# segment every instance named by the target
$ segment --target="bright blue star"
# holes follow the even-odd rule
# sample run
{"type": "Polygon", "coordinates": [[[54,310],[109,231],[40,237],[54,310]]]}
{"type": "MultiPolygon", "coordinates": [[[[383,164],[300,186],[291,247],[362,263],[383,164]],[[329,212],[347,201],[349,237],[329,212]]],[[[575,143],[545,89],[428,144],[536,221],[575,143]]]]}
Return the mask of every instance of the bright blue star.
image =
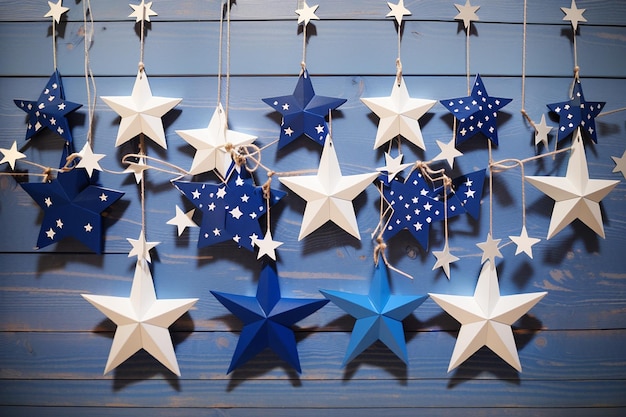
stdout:
{"type": "Polygon", "coordinates": [[[283,115],[278,147],[282,148],[304,134],[318,144],[323,145],[329,132],[325,117],[333,110],[337,108],[348,100],[344,99],[316,95],[308,73],[305,69],[299,77],[296,87],[292,95],[261,99],[283,115]]]}
{"type": "Polygon", "coordinates": [[[368,295],[363,295],[334,291],[321,290],[323,295],[347,313],[356,318],[343,365],[343,367],[379,339],[404,362],[408,364],[406,345],[402,321],[427,299],[428,295],[391,295],[388,280],[388,275],[386,266],[379,263],[375,268],[374,274],[368,295]]]}
{"type": "Polygon", "coordinates": [[[211,291],[221,304],[242,321],[244,325],[227,373],[242,365],[262,351],[268,348],[275,352],[279,357],[287,362],[301,374],[301,369],[297,349],[295,336],[291,326],[310,315],[325,305],[329,301],[324,299],[298,299],[281,297],[275,262],[268,262],[262,269],[255,297],[222,293],[211,291]]]}

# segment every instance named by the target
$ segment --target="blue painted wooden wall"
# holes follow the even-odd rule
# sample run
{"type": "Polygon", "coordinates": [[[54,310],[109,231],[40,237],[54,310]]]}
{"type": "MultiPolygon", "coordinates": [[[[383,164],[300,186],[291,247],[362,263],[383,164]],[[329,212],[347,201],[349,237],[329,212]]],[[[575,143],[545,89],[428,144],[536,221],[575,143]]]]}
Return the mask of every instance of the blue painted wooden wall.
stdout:
{"type": "MultiPolygon", "coordinates": [[[[459,325],[429,299],[404,322],[410,361],[408,367],[378,343],[344,368],[340,367],[354,321],[331,303],[299,324],[297,335],[303,373],[299,375],[268,351],[229,375],[225,375],[241,326],[208,292],[214,290],[253,295],[260,267],[253,254],[228,244],[197,250],[197,228],[178,238],[175,227],[167,225],[176,204],[190,208],[163,172],[149,171],[146,190],[148,240],[159,241],[152,274],[160,298],[200,297],[198,304],[170,328],[182,374],[179,379],[146,354],[138,354],[109,374],[102,375],[115,326],[79,296],[83,293],[128,296],[134,265],[126,238],[139,236],[141,216],[138,188],[129,176],[101,174],[102,185],[127,192],[107,215],[106,251],[99,257],[71,240],[38,251],[34,250],[42,213],[12,177],[0,176],[0,414],[29,416],[192,415],[248,416],[387,415],[457,415],[506,416],[617,416],[626,413],[626,184],[611,158],[626,150],[626,111],[598,118],[598,145],[586,143],[589,169],[592,178],[622,180],[602,203],[606,240],[576,222],[550,240],[545,240],[553,202],[531,186],[526,189],[529,234],[544,239],[534,247],[534,259],[514,255],[515,245],[505,245],[498,269],[502,294],[548,290],[549,294],[514,326],[523,372],[516,372],[488,350],[482,350],[455,371],[446,373],[459,325]]],[[[388,96],[395,71],[396,33],[384,0],[321,1],[306,59],[317,93],[348,99],[333,118],[333,136],[344,175],[366,172],[384,164],[382,151],[372,151],[377,123],[359,97],[388,96]]],[[[188,169],[194,152],[174,130],[206,127],[215,106],[220,0],[154,0],[155,16],[146,36],[145,62],[154,95],[184,98],[181,104],[164,118],[169,148],[167,153],[151,145],[147,152],[188,169]]],[[[291,93],[300,69],[302,39],[295,20],[297,1],[240,0],[232,8],[230,128],[259,136],[257,144],[266,145],[277,138],[279,118],[260,98],[291,93]]],[[[318,288],[366,293],[373,268],[371,234],[378,221],[378,194],[373,184],[355,202],[362,239],[358,241],[334,226],[325,226],[300,243],[297,239],[304,203],[292,194],[272,211],[273,236],[281,242],[278,266],[284,296],[321,297],[318,288]]],[[[24,140],[25,116],[11,100],[37,97],[52,71],[51,26],[43,0],[3,0],[0,7],[0,145],[7,149],[15,139],[31,161],[57,166],[61,140],[45,133],[27,145],[24,140]]],[[[471,74],[481,73],[491,95],[515,99],[502,113],[494,159],[534,156],[533,130],[521,116],[523,1],[477,0],[479,18],[471,37],[471,74]]],[[[406,19],[402,44],[404,75],[412,97],[442,99],[465,94],[465,36],[451,0],[406,0],[413,15],[406,19]]],[[[586,99],[607,102],[606,111],[626,107],[626,1],[578,0],[589,22],[582,24],[576,43],[586,99]]],[[[559,8],[569,6],[569,0],[528,0],[526,108],[533,120],[548,112],[544,104],[566,100],[573,67],[571,28],[559,8]]],[[[441,270],[431,271],[435,258],[405,233],[389,240],[388,255],[393,265],[416,276],[413,281],[391,272],[394,292],[471,294],[479,272],[480,253],[475,244],[484,241],[489,227],[487,193],[480,221],[460,218],[450,223],[450,247],[461,260],[453,265],[451,282],[441,270]]],[[[127,0],[92,0],[95,23],[91,60],[99,95],[129,95],[137,68],[139,40],[127,0]]],[[[87,104],[83,72],[82,2],[65,0],[71,10],[59,28],[58,60],[68,100],[87,104]]],[[[521,177],[518,169],[494,175],[493,237],[505,239],[521,229],[521,177]]],[[[108,154],[102,165],[109,170],[122,171],[121,157],[133,147],[113,147],[119,118],[98,99],[95,123],[94,152],[108,154]]],[[[440,104],[421,120],[427,151],[404,145],[405,160],[428,160],[439,152],[435,140],[450,141],[452,120],[440,104]]],[[[263,152],[263,163],[279,172],[318,167],[319,148],[304,142],[277,152],[275,145],[263,152]]],[[[456,161],[454,174],[487,167],[486,142],[477,140],[459,147],[465,155],[456,161]]],[[[557,157],[526,165],[528,175],[564,175],[567,158],[557,157]]],[[[86,142],[85,107],[70,119],[78,149],[86,142]]],[[[431,250],[444,246],[441,224],[431,233],[431,250]]],[[[264,172],[256,172],[258,182],[266,181],[264,172]]]]}

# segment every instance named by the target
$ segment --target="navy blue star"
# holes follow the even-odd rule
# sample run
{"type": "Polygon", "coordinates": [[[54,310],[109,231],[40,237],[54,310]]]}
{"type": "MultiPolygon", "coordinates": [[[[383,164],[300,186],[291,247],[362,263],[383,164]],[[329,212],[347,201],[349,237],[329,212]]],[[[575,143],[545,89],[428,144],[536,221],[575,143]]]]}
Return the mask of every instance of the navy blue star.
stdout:
{"type": "Polygon", "coordinates": [[[275,352],[279,357],[287,362],[301,374],[301,370],[294,333],[291,326],[310,315],[329,302],[325,299],[298,299],[281,297],[275,262],[267,262],[261,272],[255,297],[223,293],[211,291],[220,303],[241,320],[244,325],[227,373],[240,366],[267,348],[275,352]]]}
{"type": "MultiPolygon", "coordinates": [[[[457,177],[452,180],[452,192],[447,196],[447,204],[454,204],[458,202],[466,212],[470,214],[473,218],[478,219],[480,212],[481,202],[486,174],[486,170],[482,169],[474,172],[457,177]]],[[[436,194],[440,195],[442,191],[442,187],[435,190],[436,194]]],[[[462,211],[457,211],[456,214],[462,214],[462,211]]]]}
{"type": "Polygon", "coordinates": [[[490,97],[487,92],[482,82],[480,75],[477,75],[470,96],[450,99],[440,101],[448,111],[452,113],[459,121],[458,132],[456,139],[456,145],[460,144],[481,132],[496,145],[498,145],[497,124],[498,111],[512,101],[512,99],[495,97],[490,97]]]}
{"type": "MultiPolygon", "coordinates": [[[[176,181],[173,183],[183,194],[189,200],[202,212],[202,221],[199,234],[198,247],[201,248],[233,239],[241,247],[254,251],[254,240],[263,236],[259,222],[259,218],[267,212],[267,205],[262,187],[254,185],[251,175],[245,168],[237,170],[232,164],[227,177],[227,182],[218,184],[176,181]]],[[[287,193],[271,189],[270,196],[270,204],[272,205],[279,201],[287,193]]]]}
{"type": "Polygon", "coordinates": [[[325,117],[333,110],[337,108],[348,100],[344,99],[317,95],[316,96],[307,69],[299,77],[296,87],[292,95],[261,99],[283,115],[278,147],[282,148],[304,134],[318,144],[323,145],[329,132],[325,117]]]}
{"type": "Polygon", "coordinates": [[[96,253],[101,253],[103,245],[103,229],[101,213],[125,194],[125,193],[96,186],[83,168],[76,168],[68,172],[59,173],[56,179],[45,183],[26,183],[20,184],[23,188],[43,210],[44,214],[37,244],[38,248],[42,248],[57,242],[66,237],[71,236],[76,238],[96,253]]]}
{"type": "Polygon", "coordinates": [[[600,113],[606,102],[594,102],[586,101],[584,97],[581,83],[579,79],[576,79],[574,84],[572,98],[564,102],[549,104],[547,106],[551,111],[556,113],[559,117],[558,140],[562,140],[572,133],[578,126],[582,127],[582,131],[592,139],[595,144],[597,141],[595,123],[595,119],[600,113]]]}

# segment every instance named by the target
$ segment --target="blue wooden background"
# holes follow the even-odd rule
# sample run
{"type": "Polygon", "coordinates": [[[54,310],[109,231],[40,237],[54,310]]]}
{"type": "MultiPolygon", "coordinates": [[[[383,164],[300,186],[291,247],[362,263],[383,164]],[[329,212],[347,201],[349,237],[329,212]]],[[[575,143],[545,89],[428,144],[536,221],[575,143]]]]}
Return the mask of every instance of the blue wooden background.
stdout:
{"type": "MultiPolygon", "coordinates": [[[[198,304],[170,328],[182,374],[179,379],[146,354],[138,354],[106,376],[102,375],[115,326],[79,296],[83,293],[128,296],[134,265],[126,238],[137,238],[142,220],[138,188],[130,176],[102,173],[102,185],[127,192],[107,215],[106,253],[94,256],[78,243],[69,240],[38,251],[34,250],[42,212],[12,177],[0,176],[0,414],[32,416],[189,415],[225,416],[410,415],[450,415],[509,416],[545,415],[616,416],[626,413],[626,185],[610,156],[621,156],[626,148],[626,111],[598,118],[598,144],[585,143],[591,178],[622,180],[602,204],[606,234],[603,240],[577,221],[549,241],[545,240],[553,202],[531,186],[526,188],[529,235],[544,239],[534,248],[534,259],[514,255],[515,245],[505,245],[498,267],[502,294],[548,290],[549,294],[514,326],[523,372],[518,373],[485,348],[452,373],[445,372],[460,326],[429,299],[404,321],[410,365],[406,366],[381,344],[374,345],[345,368],[340,367],[354,321],[331,303],[299,324],[297,336],[303,372],[300,376],[268,351],[228,376],[226,371],[242,325],[208,293],[212,290],[253,295],[260,269],[256,256],[229,243],[197,250],[197,229],[188,230],[181,238],[166,221],[174,216],[174,205],[191,208],[169,181],[171,176],[153,171],[147,173],[146,199],[148,240],[159,241],[152,273],[159,298],[200,297],[198,304]]],[[[385,0],[321,1],[308,47],[307,64],[317,93],[349,99],[333,116],[334,139],[343,174],[364,173],[384,164],[382,151],[371,150],[378,122],[358,98],[389,95],[395,72],[396,34],[385,0]]],[[[154,95],[183,98],[182,104],[164,117],[169,150],[149,146],[149,154],[189,168],[194,151],[174,130],[206,127],[216,105],[220,0],[154,0],[154,16],[146,37],[145,62],[154,95]]],[[[239,0],[232,9],[230,128],[259,136],[256,144],[265,145],[277,139],[279,118],[260,98],[291,93],[300,69],[302,38],[296,23],[297,0],[239,0]]],[[[321,297],[318,288],[366,293],[373,269],[371,233],[378,222],[378,193],[373,185],[355,200],[362,242],[329,224],[301,242],[297,241],[304,202],[292,194],[272,210],[273,236],[281,242],[278,266],[284,296],[321,297]]],[[[25,115],[11,102],[15,98],[36,99],[52,71],[51,25],[46,0],[2,0],[0,8],[0,147],[8,148],[15,139],[31,161],[57,166],[61,140],[45,133],[25,145],[25,115]]],[[[490,95],[515,99],[500,113],[500,146],[494,149],[494,159],[535,156],[532,127],[521,116],[523,5],[522,0],[478,0],[480,21],[474,24],[471,39],[471,74],[481,73],[490,95]]],[[[412,97],[441,99],[466,95],[465,36],[451,0],[406,0],[413,15],[405,19],[402,52],[405,80],[412,97]]],[[[570,0],[528,0],[526,110],[535,121],[548,111],[544,104],[566,100],[574,66],[571,29],[559,7],[569,7],[570,0]]],[[[586,99],[607,102],[605,111],[626,107],[626,1],[578,0],[589,22],[581,24],[577,46],[586,99]]],[[[410,294],[437,293],[472,294],[480,267],[480,250],[474,245],[485,240],[489,226],[487,193],[479,221],[459,217],[450,224],[450,249],[462,259],[453,265],[451,282],[440,269],[431,272],[435,259],[404,232],[389,241],[388,255],[393,265],[416,276],[413,281],[391,272],[393,291],[410,294]]],[[[139,39],[127,0],[92,0],[95,31],[90,55],[99,95],[130,95],[139,57],[139,39]]],[[[83,68],[82,1],[64,1],[71,9],[59,27],[58,62],[68,100],[87,104],[83,68]]],[[[518,169],[494,175],[494,237],[505,240],[521,230],[521,177],[518,169]]],[[[125,169],[119,159],[133,146],[113,147],[119,118],[98,99],[95,122],[94,151],[107,154],[101,166],[116,171],[125,169]]],[[[435,140],[450,141],[452,119],[440,104],[421,120],[427,151],[404,145],[405,161],[430,159],[439,152],[435,140]]],[[[320,149],[302,140],[278,152],[275,145],[263,152],[263,163],[279,172],[317,167],[320,149]]],[[[478,138],[459,147],[466,155],[456,160],[454,175],[487,167],[487,144],[478,138]]],[[[527,175],[564,175],[567,159],[561,156],[527,164],[527,175]]],[[[70,118],[78,149],[86,142],[86,107],[70,118]]],[[[441,224],[431,233],[431,251],[444,246],[441,224]]],[[[255,173],[260,184],[267,179],[263,172],[255,173]]]]}

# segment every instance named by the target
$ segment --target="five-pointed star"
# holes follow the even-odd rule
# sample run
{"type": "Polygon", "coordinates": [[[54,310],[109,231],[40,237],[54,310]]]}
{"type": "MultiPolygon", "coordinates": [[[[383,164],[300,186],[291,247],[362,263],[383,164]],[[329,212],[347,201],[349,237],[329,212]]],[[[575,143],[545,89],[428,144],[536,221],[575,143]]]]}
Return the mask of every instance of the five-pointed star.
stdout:
{"type": "Polygon", "coordinates": [[[11,169],[15,169],[16,160],[26,158],[26,155],[18,151],[16,141],[14,141],[10,149],[0,148],[0,152],[4,155],[1,161],[0,159],[0,165],[6,162],[10,165],[11,169]]]}
{"type": "Polygon", "coordinates": [[[143,21],[150,22],[150,17],[158,14],[151,9],[153,1],[146,3],[145,4],[145,0],[142,0],[140,4],[136,5],[130,4],[129,5],[134,11],[127,17],[135,17],[137,22],[143,21]]]}
{"type": "Polygon", "coordinates": [[[167,147],[163,125],[161,117],[183,100],[179,98],[153,97],[147,75],[144,70],[139,70],[130,96],[111,96],[101,97],[103,101],[119,115],[121,119],[115,145],[118,146],[143,133],[164,149],[167,147]]]}
{"type": "Polygon", "coordinates": [[[352,201],[378,176],[378,172],[346,176],[342,175],[334,146],[329,135],[325,142],[321,157],[317,175],[286,177],[279,177],[280,182],[307,201],[298,240],[302,239],[329,221],[333,222],[344,230],[360,240],[360,236],[352,201]]]}
{"type": "Polygon", "coordinates": [[[294,91],[291,95],[266,98],[261,100],[283,115],[279,139],[279,149],[290,143],[301,136],[305,135],[322,146],[329,131],[325,118],[333,110],[345,103],[346,99],[316,95],[309,75],[306,69],[300,75],[294,91]]]}
{"type": "Polygon", "coordinates": [[[604,239],[605,236],[599,202],[620,182],[611,180],[590,179],[589,175],[584,147],[579,129],[577,130],[573,143],[565,177],[541,176],[527,176],[526,180],[555,201],[548,232],[547,239],[551,238],[576,219],[580,220],[604,239]]]}
{"type": "Polygon", "coordinates": [[[394,17],[398,25],[402,24],[403,16],[411,15],[411,13],[404,5],[404,0],[399,0],[398,4],[394,4],[390,2],[387,2],[388,6],[391,10],[385,17],[394,17]]]}
{"type": "Polygon", "coordinates": [[[470,0],[466,0],[465,5],[455,4],[455,6],[459,12],[454,18],[456,20],[463,20],[465,29],[468,30],[471,24],[471,21],[479,21],[479,18],[476,12],[481,6],[473,6],[470,4],[470,0]]]}
{"type": "Polygon", "coordinates": [[[275,263],[270,261],[264,265],[260,275],[255,297],[223,293],[211,291],[220,303],[241,320],[244,325],[229,367],[228,374],[267,348],[271,349],[282,359],[287,362],[300,373],[301,369],[297,349],[295,336],[291,326],[312,314],[326,304],[329,300],[321,299],[305,299],[285,298],[281,297],[278,277],[275,263]]]}
{"type": "Polygon", "coordinates": [[[50,1],[48,1],[48,6],[49,4],[50,10],[43,16],[46,17],[52,17],[56,23],[60,23],[61,15],[65,13],[70,9],[67,7],[62,6],[62,0],[58,0],[56,4],[50,1]]]}
{"type": "Polygon", "coordinates": [[[157,246],[160,242],[146,242],[144,231],[142,230],[139,235],[138,239],[126,238],[132,247],[129,252],[128,257],[137,256],[137,261],[145,260],[150,263],[152,262],[150,254],[150,250],[157,246]]]}
{"type": "MultiPolygon", "coordinates": [[[[625,179],[626,177],[626,150],[625,150],[622,156],[623,157],[611,156],[611,157],[616,165],[613,170],[612,173],[621,172],[625,179]]],[[[0,162],[0,163],[4,161],[5,160],[1,161],[0,162]]]]}
{"type": "Polygon", "coordinates": [[[133,173],[136,183],[138,184],[142,181],[143,177],[143,172],[149,168],[146,163],[145,158],[138,158],[137,162],[128,162],[128,167],[122,172],[127,173],[133,173]]]}
{"type": "Polygon", "coordinates": [[[294,12],[298,15],[298,19],[297,23],[300,24],[304,22],[305,26],[309,24],[310,20],[319,20],[319,17],[314,13],[320,5],[316,5],[309,7],[304,0],[302,9],[298,9],[294,12]]]}
{"type": "Polygon", "coordinates": [[[374,146],[375,149],[400,135],[408,140],[420,148],[425,149],[423,138],[418,121],[436,102],[435,100],[423,99],[417,99],[409,97],[408,90],[402,76],[399,83],[394,79],[391,95],[387,97],[369,98],[361,98],[361,101],[380,118],[374,146]]]}
{"type": "Polygon", "coordinates": [[[433,251],[433,255],[438,259],[432,269],[433,270],[442,267],[448,279],[450,279],[450,264],[459,260],[459,258],[451,254],[449,248],[447,241],[442,251],[433,251]]]}
{"type": "Polygon", "coordinates": [[[525,224],[522,228],[521,234],[518,236],[508,236],[517,246],[516,250],[515,255],[517,255],[523,252],[527,254],[532,260],[533,257],[532,246],[541,241],[541,239],[536,238],[532,238],[528,236],[525,224]]]}
{"type": "Polygon", "coordinates": [[[144,261],[138,260],[129,297],[122,297],[81,294],[85,299],[104,314],[117,325],[108,359],[105,367],[104,374],[117,367],[142,348],[179,377],[180,373],[168,327],[172,324],[195,304],[198,299],[157,299],[148,263],[144,261]]]}
{"type": "Polygon", "coordinates": [[[482,267],[473,296],[429,294],[436,303],[455,319],[460,322],[461,326],[449,365],[448,372],[456,368],[482,347],[486,346],[518,371],[522,371],[511,326],[515,322],[526,313],[548,293],[540,292],[502,296],[500,293],[496,268],[491,266],[491,262],[487,262],[482,267]]]}
{"type": "Polygon", "coordinates": [[[76,166],[78,168],[85,168],[85,169],[90,177],[92,176],[94,170],[102,171],[99,161],[105,157],[105,154],[94,154],[89,143],[86,143],[82,149],[79,153],[80,157],[80,160],[76,166]]]}
{"type": "Polygon", "coordinates": [[[412,163],[402,163],[403,154],[399,154],[395,157],[392,157],[389,153],[385,153],[385,160],[386,164],[384,167],[380,167],[376,168],[377,171],[386,173],[387,178],[386,183],[390,183],[397,175],[405,169],[413,165],[412,163]]]}
{"type": "Polygon", "coordinates": [[[184,232],[187,227],[198,227],[196,223],[194,222],[192,218],[195,212],[195,208],[186,213],[181,210],[177,204],[176,207],[176,216],[166,222],[166,224],[173,225],[177,225],[178,237],[184,232]]]}
{"type": "Polygon", "coordinates": [[[491,265],[495,268],[495,258],[502,258],[503,256],[498,246],[502,239],[493,239],[491,233],[488,233],[486,241],[481,243],[476,244],[483,252],[482,256],[481,263],[485,263],[486,260],[489,260],[491,265]]]}
{"type": "Polygon", "coordinates": [[[356,319],[342,367],[347,364],[378,340],[382,342],[406,364],[408,360],[402,321],[427,299],[427,295],[392,295],[390,291],[388,273],[385,265],[380,262],[376,265],[368,296],[337,291],[320,290],[320,292],[328,299],[356,319]]]}
{"type": "Polygon", "coordinates": [[[454,159],[463,155],[463,153],[457,150],[455,146],[455,140],[453,137],[447,144],[440,141],[436,139],[436,142],[439,147],[441,151],[438,155],[433,158],[433,161],[446,160],[450,168],[454,168],[454,159]]]}
{"type": "Polygon", "coordinates": [[[545,115],[542,114],[540,123],[534,123],[535,133],[535,145],[537,145],[542,142],[547,149],[548,146],[548,135],[553,129],[553,127],[546,124],[545,115]]]}
{"type": "Polygon", "coordinates": [[[218,103],[207,128],[188,130],[177,130],[176,133],[192,146],[197,149],[190,170],[190,174],[195,175],[217,169],[221,176],[224,177],[232,161],[230,148],[235,149],[239,146],[250,144],[256,139],[256,136],[245,134],[228,129],[226,115],[221,103],[218,103]]]}
{"type": "Polygon", "coordinates": [[[575,0],[571,0],[571,8],[561,7],[561,9],[565,14],[562,20],[569,20],[575,32],[579,22],[587,22],[587,19],[583,17],[583,13],[584,13],[586,9],[578,9],[576,5],[575,0]]]}
{"type": "Polygon", "coordinates": [[[273,240],[270,229],[268,229],[263,239],[255,238],[252,243],[259,248],[257,259],[261,259],[262,256],[266,255],[272,259],[276,261],[276,255],[275,250],[282,245],[284,242],[277,241],[273,240]]]}

